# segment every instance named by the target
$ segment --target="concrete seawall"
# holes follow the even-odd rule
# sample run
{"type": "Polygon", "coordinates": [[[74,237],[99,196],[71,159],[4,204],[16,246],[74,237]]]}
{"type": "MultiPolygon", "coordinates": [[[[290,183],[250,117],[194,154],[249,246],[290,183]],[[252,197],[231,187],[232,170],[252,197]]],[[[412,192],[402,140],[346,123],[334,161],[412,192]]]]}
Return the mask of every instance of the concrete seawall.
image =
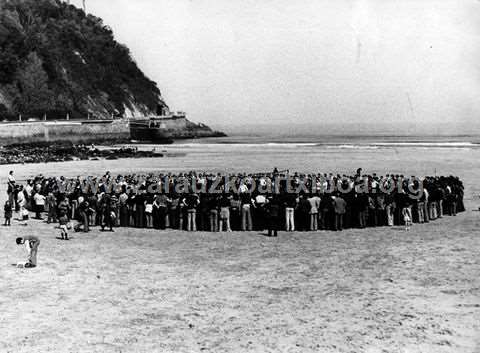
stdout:
{"type": "MultiPolygon", "coordinates": [[[[75,143],[83,142],[87,143],[92,142],[110,140],[126,141],[130,139],[130,130],[128,120],[86,120],[82,121],[68,120],[61,121],[44,121],[0,123],[0,145],[19,144],[26,144],[44,142],[50,142],[69,141],[75,143]]],[[[183,117],[176,117],[166,119],[160,123],[160,127],[165,133],[166,136],[176,139],[212,137],[219,135],[204,124],[196,124],[183,117]]]]}
{"type": "Polygon", "coordinates": [[[128,124],[126,121],[117,120],[113,121],[95,121],[45,121],[29,122],[7,123],[0,123],[0,145],[5,145],[17,143],[24,143],[51,142],[58,141],[85,142],[91,142],[101,140],[128,139],[130,135],[128,124]]]}

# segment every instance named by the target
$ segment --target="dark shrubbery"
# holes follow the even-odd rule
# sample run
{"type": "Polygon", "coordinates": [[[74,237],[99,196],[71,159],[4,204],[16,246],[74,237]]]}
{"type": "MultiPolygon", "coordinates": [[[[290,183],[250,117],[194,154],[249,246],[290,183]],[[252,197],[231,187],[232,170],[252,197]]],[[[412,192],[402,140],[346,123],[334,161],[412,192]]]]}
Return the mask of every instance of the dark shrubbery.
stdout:
{"type": "Polygon", "coordinates": [[[38,111],[45,112],[50,119],[50,112],[86,116],[89,111],[98,116],[107,116],[111,113],[122,115],[126,107],[132,108],[131,103],[145,107],[145,113],[157,111],[158,106],[164,105],[156,83],[147,78],[131,58],[128,48],[116,42],[110,28],[104,25],[101,19],[91,15],[87,15],[80,9],[57,0],[0,0],[0,93],[11,101],[12,108],[5,112],[0,108],[0,119],[21,114],[27,118],[32,117],[40,118],[38,111]]]}

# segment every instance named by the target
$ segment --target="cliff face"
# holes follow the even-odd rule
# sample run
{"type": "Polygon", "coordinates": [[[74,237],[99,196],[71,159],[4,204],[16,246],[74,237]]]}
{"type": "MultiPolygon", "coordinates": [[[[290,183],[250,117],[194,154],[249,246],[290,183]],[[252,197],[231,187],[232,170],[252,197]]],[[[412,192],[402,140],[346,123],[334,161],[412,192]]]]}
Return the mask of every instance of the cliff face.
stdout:
{"type": "Polygon", "coordinates": [[[68,112],[72,118],[85,118],[88,114],[99,117],[145,115],[157,114],[168,108],[162,98],[156,83],[147,78],[132,59],[128,49],[115,41],[111,29],[103,24],[101,19],[85,13],[81,10],[58,0],[0,0],[0,121],[17,119],[19,113],[26,118],[32,117],[39,118],[46,113],[49,119],[63,118],[68,112]]]}

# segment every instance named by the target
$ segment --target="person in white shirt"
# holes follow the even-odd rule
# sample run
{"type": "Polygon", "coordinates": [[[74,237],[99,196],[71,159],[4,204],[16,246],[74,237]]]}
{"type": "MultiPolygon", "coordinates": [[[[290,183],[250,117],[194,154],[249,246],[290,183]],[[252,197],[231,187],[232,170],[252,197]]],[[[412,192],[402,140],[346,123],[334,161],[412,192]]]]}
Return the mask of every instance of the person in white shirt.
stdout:
{"type": "Polygon", "coordinates": [[[12,211],[15,207],[14,208],[15,203],[14,196],[15,186],[16,182],[13,174],[15,173],[12,171],[10,171],[8,177],[8,185],[7,189],[8,199],[12,208],[12,211]]]}
{"type": "Polygon", "coordinates": [[[429,217],[429,193],[427,189],[425,188],[423,188],[424,202],[424,223],[428,223],[430,218],[429,217]]]}
{"type": "Polygon", "coordinates": [[[318,229],[318,214],[321,200],[317,193],[311,196],[311,197],[307,199],[310,205],[310,212],[309,210],[310,218],[310,230],[313,231],[317,231],[318,229]]]}
{"type": "Polygon", "coordinates": [[[32,198],[34,189],[32,185],[32,181],[30,180],[28,180],[26,185],[24,189],[25,191],[26,198],[25,203],[25,207],[29,209],[33,208],[32,207],[32,198]]]}
{"type": "Polygon", "coordinates": [[[45,196],[37,192],[34,196],[33,199],[34,199],[35,207],[36,219],[43,219],[41,218],[41,214],[44,210],[45,202],[46,199],[45,196]]]}
{"type": "Polygon", "coordinates": [[[17,204],[19,208],[20,211],[24,211],[22,210],[26,208],[26,201],[25,196],[23,190],[23,186],[20,186],[19,190],[17,194],[17,204]]]}

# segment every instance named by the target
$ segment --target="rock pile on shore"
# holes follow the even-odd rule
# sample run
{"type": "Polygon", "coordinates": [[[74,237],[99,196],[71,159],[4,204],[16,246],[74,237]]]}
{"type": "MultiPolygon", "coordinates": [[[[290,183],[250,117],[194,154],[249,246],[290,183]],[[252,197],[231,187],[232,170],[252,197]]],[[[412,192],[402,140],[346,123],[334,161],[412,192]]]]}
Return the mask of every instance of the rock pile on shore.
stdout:
{"type": "Polygon", "coordinates": [[[134,147],[125,147],[117,148],[99,149],[94,146],[66,144],[38,144],[32,145],[27,144],[25,145],[11,145],[0,148],[0,165],[11,164],[37,163],[60,162],[64,161],[83,160],[109,159],[128,158],[138,158],[163,157],[163,154],[152,151],[139,151],[134,147]]]}

